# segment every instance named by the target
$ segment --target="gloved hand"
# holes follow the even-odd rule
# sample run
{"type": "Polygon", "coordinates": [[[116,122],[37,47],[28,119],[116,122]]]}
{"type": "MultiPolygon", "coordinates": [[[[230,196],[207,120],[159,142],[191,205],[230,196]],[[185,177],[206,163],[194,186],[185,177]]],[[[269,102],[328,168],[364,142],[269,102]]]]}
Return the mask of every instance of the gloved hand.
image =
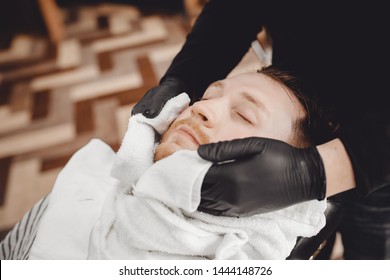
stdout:
{"type": "Polygon", "coordinates": [[[159,85],[154,87],[147,91],[147,92],[137,104],[133,107],[131,115],[134,115],[138,113],[142,113],[145,117],[150,118],[155,118],[161,111],[164,106],[168,100],[178,95],[183,92],[188,92],[185,83],[178,78],[174,77],[168,77],[161,81],[159,85]]]}
{"type": "Polygon", "coordinates": [[[326,180],[324,167],[322,159],[316,148],[312,147],[302,149],[296,148],[278,140],[255,137],[202,145],[198,148],[198,152],[201,157],[214,163],[205,175],[201,192],[201,202],[198,210],[215,215],[236,216],[243,216],[277,210],[304,201],[315,199],[321,200],[325,198],[326,186],[326,180]]]}

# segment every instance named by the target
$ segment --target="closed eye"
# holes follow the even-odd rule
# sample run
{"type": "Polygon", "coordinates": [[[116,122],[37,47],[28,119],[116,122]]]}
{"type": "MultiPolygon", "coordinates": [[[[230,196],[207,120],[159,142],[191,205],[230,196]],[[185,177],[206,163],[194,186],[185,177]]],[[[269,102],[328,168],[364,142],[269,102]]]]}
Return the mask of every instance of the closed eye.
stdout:
{"type": "Polygon", "coordinates": [[[250,120],[240,113],[238,111],[237,113],[241,119],[242,119],[246,122],[250,124],[253,124],[250,120]]]}

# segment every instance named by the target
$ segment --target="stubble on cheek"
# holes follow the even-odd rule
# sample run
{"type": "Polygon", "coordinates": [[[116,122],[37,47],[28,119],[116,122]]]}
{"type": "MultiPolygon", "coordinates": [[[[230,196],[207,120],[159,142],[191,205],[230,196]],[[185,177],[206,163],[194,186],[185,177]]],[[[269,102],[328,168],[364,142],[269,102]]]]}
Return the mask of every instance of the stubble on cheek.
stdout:
{"type": "Polygon", "coordinates": [[[210,143],[210,139],[208,135],[204,132],[202,130],[192,119],[188,118],[187,119],[183,119],[176,122],[172,125],[162,137],[160,144],[156,148],[154,155],[154,160],[155,162],[169,156],[175,152],[179,150],[186,149],[185,145],[181,145],[181,140],[178,135],[173,135],[178,127],[182,125],[185,125],[191,128],[197,136],[200,143],[198,144],[203,144],[210,143]]]}
{"type": "Polygon", "coordinates": [[[163,144],[159,144],[156,149],[154,155],[154,162],[158,161],[169,156],[175,152],[176,151],[180,149],[180,147],[174,143],[161,143],[163,144]]]}

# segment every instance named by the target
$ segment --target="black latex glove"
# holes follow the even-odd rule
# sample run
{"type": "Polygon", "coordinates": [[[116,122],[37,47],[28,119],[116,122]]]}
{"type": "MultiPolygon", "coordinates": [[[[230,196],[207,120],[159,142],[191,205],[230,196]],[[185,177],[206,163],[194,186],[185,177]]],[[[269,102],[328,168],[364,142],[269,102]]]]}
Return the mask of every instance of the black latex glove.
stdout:
{"type": "Polygon", "coordinates": [[[301,202],[314,199],[322,200],[325,196],[326,186],[326,180],[324,166],[320,155],[315,147],[299,149],[277,140],[264,138],[254,137],[202,145],[198,148],[198,152],[201,157],[214,163],[205,175],[201,192],[201,202],[198,210],[215,215],[236,216],[244,216],[259,213],[263,213],[280,209],[301,202]],[[236,159],[234,162],[228,160],[236,159]]]}
{"type": "Polygon", "coordinates": [[[168,100],[178,95],[183,92],[188,92],[184,82],[178,78],[174,77],[168,77],[161,81],[159,85],[154,87],[147,91],[147,92],[137,104],[133,107],[131,115],[142,113],[145,117],[149,118],[153,118],[157,116],[161,111],[164,106],[168,100]]]}

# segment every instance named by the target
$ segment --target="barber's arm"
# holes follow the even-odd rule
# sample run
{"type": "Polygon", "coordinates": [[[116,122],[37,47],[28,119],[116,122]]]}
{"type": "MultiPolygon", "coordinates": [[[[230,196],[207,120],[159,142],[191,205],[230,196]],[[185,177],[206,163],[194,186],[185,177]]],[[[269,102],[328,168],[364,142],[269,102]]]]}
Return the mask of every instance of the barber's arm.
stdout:
{"type": "Polygon", "coordinates": [[[313,199],[322,199],[358,186],[360,193],[365,194],[389,182],[390,150],[389,130],[390,126],[389,118],[379,114],[374,118],[367,118],[341,130],[340,137],[317,147],[298,149],[277,140],[256,137],[223,142],[200,146],[198,150],[200,156],[215,163],[209,170],[204,179],[201,195],[202,199],[199,210],[216,215],[238,216],[272,211],[301,202],[313,199]],[[234,159],[234,162],[228,161],[234,159]]]}
{"type": "Polygon", "coordinates": [[[316,147],[321,157],[324,164],[326,180],[326,197],[328,197],[336,194],[353,188],[356,186],[354,174],[351,161],[347,152],[341,140],[337,138],[337,139],[331,141],[316,147]]]}
{"type": "Polygon", "coordinates": [[[345,124],[341,128],[338,136],[343,144],[350,159],[356,183],[356,189],[359,195],[363,196],[387,184],[390,184],[390,112],[387,108],[381,109],[382,107],[377,109],[377,113],[366,114],[356,121],[345,124]]]}
{"type": "Polygon", "coordinates": [[[235,1],[211,0],[205,6],[202,12],[197,19],[181,50],[176,56],[166,73],[160,81],[159,85],[149,90],[133,109],[132,114],[143,113],[146,117],[153,118],[159,114],[166,101],[184,91],[188,93],[193,102],[200,98],[209,84],[224,77],[233,69],[248,50],[252,41],[256,39],[257,34],[261,29],[262,24],[261,17],[261,12],[266,10],[263,1],[235,1]]]}
{"type": "Polygon", "coordinates": [[[338,133],[338,138],[334,140],[317,147],[324,163],[327,181],[326,188],[326,196],[328,197],[355,187],[360,196],[364,196],[386,184],[390,184],[390,112],[378,112],[374,114],[367,114],[363,116],[358,120],[343,124],[338,133]]]}

